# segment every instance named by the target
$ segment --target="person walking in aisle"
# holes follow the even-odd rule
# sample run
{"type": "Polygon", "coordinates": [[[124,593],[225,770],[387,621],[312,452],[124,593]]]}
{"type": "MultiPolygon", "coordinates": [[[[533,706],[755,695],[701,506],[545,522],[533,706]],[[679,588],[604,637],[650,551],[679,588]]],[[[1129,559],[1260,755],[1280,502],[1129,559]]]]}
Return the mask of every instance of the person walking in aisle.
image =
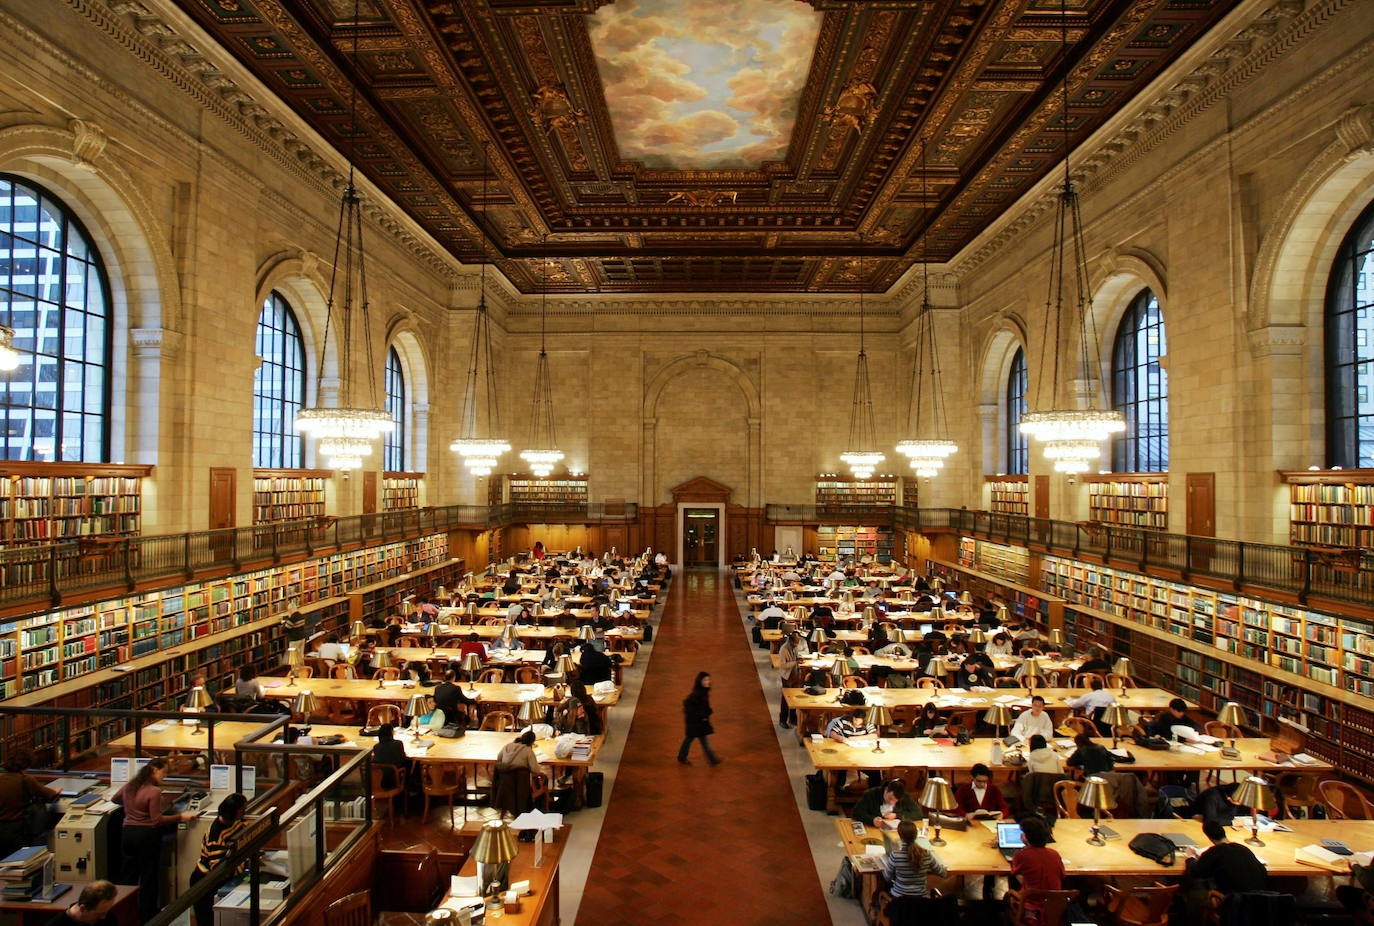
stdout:
{"type": "Polygon", "coordinates": [[[711,680],[708,672],[698,672],[692,691],[683,701],[685,728],[685,736],[677,757],[678,762],[682,764],[691,764],[688,755],[692,740],[699,739],[710,765],[718,765],[722,760],[712,752],[707,737],[714,732],[709,719],[712,713],[710,702],[710,694],[711,680]]]}

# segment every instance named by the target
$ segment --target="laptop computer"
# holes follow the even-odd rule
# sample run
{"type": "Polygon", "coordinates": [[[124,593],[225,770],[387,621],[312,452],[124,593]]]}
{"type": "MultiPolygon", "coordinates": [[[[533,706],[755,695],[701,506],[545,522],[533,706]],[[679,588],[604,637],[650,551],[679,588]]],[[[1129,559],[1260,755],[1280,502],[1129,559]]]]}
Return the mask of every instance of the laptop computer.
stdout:
{"type": "Polygon", "coordinates": [[[998,848],[1006,859],[1010,860],[1015,852],[1026,845],[1023,832],[1019,823],[1013,822],[998,822],[997,827],[997,844],[998,848]]]}

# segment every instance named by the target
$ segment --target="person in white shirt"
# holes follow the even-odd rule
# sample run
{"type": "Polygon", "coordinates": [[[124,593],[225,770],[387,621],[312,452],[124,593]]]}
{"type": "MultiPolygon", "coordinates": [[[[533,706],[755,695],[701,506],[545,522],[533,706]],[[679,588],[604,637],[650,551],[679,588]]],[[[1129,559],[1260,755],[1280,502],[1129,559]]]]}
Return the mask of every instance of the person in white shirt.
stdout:
{"type": "Polygon", "coordinates": [[[985,646],[985,653],[990,656],[1010,656],[1014,654],[1014,646],[1010,637],[1005,633],[998,632],[985,646]]]}
{"type": "Polygon", "coordinates": [[[340,661],[344,659],[344,654],[342,649],[338,643],[335,635],[329,635],[319,649],[319,657],[325,659],[336,661],[340,661]]]}
{"type": "Polygon", "coordinates": [[[835,585],[842,584],[846,578],[844,574],[840,569],[836,568],[829,574],[827,576],[825,581],[827,585],[835,585]]]}
{"type": "Polygon", "coordinates": [[[1100,678],[1094,678],[1091,683],[1093,689],[1082,695],[1071,699],[1066,702],[1069,707],[1089,717],[1096,723],[1099,719],[1101,710],[1117,703],[1117,698],[1111,691],[1106,690],[1100,678]]]}
{"type": "Polygon", "coordinates": [[[515,602],[508,606],[506,614],[507,620],[512,621],[518,618],[524,606],[521,602],[515,602]]]}
{"type": "Polygon", "coordinates": [[[1053,750],[1048,747],[1048,738],[1037,734],[1030,737],[1027,747],[1027,771],[1031,773],[1045,773],[1059,775],[1064,773],[1064,766],[1063,759],[1053,750]]]}
{"type": "Polygon", "coordinates": [[[656,565],[661,566],[666,565],[668,560],[665,553],[661,552],[655,554],[654,561],[656,565]]]}
{"type": "Polygon", "coordinates": [[[758,615],[758,619],[761,624],[771,618],[779,621],[786,617],[786,612],[774,602],[770,602],[758,615]]]}
{"type": "Polygon", "coordinates": [[[1042,696],[1036,695],[1032,697],[1030,709],[1021,713],[1016,719],[1011,729],[1011,735],[1023,742],[1029,741],[1032,736],[1038,735],[1043,737],[1047,740],[1052,739],[1054,734],[1054,725],[1051,717],[1045,709],[1045,700],[1042,696]]]}
{"type": "Polygon", "coordinates": [[[875,651],[874,655],[890,658],[899,657],[908,659],[911,655],[911,650],[904,643],[894,642],[886,645],[875,651]]]}

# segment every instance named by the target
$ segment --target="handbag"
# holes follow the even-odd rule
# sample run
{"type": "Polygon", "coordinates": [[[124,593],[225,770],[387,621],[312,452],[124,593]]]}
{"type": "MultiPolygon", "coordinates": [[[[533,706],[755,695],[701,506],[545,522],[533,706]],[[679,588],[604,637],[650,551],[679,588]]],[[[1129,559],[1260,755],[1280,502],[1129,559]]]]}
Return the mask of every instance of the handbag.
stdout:
{"type": "Polygon", "coordinates": [[[1159,833],[1139,833],[1129,842],[1129,848],[1136,854],[1156,862],[1165,867],[1172,867],[1175,863],[1176,848],[1172,841],[1159,833]]]}

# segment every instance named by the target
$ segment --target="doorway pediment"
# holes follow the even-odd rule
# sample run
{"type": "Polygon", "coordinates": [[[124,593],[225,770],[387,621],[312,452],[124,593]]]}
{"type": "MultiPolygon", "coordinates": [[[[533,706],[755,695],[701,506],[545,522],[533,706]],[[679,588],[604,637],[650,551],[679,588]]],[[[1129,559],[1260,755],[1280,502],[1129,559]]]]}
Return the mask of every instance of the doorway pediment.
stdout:
{"type": "Polygon", "coordinates": [[[680,504],[696,502],[710,502],[729,503],[733,491],[730,487],[703,476],[699,476],[672,488],[671,493],[675,504],[680,504]]]}

